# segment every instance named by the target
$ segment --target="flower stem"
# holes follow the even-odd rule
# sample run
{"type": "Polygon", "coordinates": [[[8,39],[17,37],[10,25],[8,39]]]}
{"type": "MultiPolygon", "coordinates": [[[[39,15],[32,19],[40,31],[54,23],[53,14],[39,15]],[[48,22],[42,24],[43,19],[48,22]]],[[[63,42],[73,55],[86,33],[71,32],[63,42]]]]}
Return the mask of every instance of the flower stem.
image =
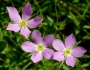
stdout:
{"type": "Polygon", "coordinates": [[[13,0],[10,0],[13,7],[14,7],[14,5],[12,1],[13,0]]]}
{"type": "Polygon", "coordinates": [[[58,22],[58,15],[57,11],[56,2],[55,3],[55,8],[56,14],[57,24],[58,22]]]}
{"type": "Polygon", "coordinates": [[[60,70],[63,63],[64,63],[64,59],[59,66],[59,70],[60,70]]]}
{"type": "Polygon", "coordinates": [[[45,62],[44,59],[44,57],[42,60],[43,66],[45,62]]]}

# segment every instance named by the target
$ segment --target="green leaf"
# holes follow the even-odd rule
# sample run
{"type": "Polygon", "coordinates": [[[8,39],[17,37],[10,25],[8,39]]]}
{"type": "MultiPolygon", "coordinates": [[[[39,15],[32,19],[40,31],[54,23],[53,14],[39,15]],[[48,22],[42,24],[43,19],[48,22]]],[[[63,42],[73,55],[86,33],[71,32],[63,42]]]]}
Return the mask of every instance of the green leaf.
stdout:
{"type": "Polygon", "coordinates": [[[63,67],[64,70],[70,70],[70,66],[69,68],[68,66],[64,64],[63,67]]]}
{"type": "Polygon", "coordinates": [[[74,47],[77,47],[79,43],[80,45],[81,41],[78,42],[77,41],[74,47]]]}
{"type": "Polygon", "coordinates": [[[64,30],[66,25],[65,22],[66,21],[64,21],[57,23],[57,25],[55,27],[56,30],[64,30]]]}
{"type": "Polygon", "coordinates": [[[70,13],[68,17],[73,20],[76,26],[79,26],[80,24],[80,23],[77,19],[74,14],[70,12],[70,13]]]}
{"type": "Polygon", "coordinates": [[[85,55],[83,56],[81,57],[86,59],[87,57],[89,60],[90,56],[90,55],[85,55]]]}
{"type": "Polygon", "coordinates": [[[86,35],[81,38],[83,39],[86,40],[84,39],[90,40],[90,36],[88,35],[86,35]]]}
{"type": "Polygon", "coordinates": [[[6,42],[1,41],[0,44],[0,52],[2,52],[5,48],[7,44],[6,42]]]}
{"type": "Polygon", "coordinates": [[[90,63],[85,64],[81,65],[84,67],[88,67],[90,64],[90,63]]]}
{"type": "Polygon", "coordinates": [[[88,25],[84,25],[83,28],[88,29],[90,29],[90,26],[88,25]]]}
{"type": "Polygon", "coordinates": [[[13,67],[9,64],[8,63],[9,67],[9,70],[13,70],[13,67]]]}
{"type": "Polygon", "coordinates": [[[29,62],[29,63],[25,65],[22,69],[22,70],[26,70],[27,67],[33,63],[31,62],[29,62]]]}
{"type": "Polygon", "coordinates": [[[80,33],[80,30],[78,29],[76,29],[75,32],[76,35],[80,33]]]}
{"type": "Polygon", "coordinates": [[[3,34],[0,28],[0,41],[4,40],[3,39],[3,34]]]}
{"type": "Polygon", "coordinates": [[[78,0],[73,0],[73,3],[78,3],[80,1],[78,0]]]}
{"type": "Polygon", "coordinates": [[[81,61],[80,63],[79,59],[76,58],[76,66],[78,69],[81,64],[81,61]]]}
{"type": "Polygon", "coordinates": [[[51,17],[47,16],[48,22],[49,20],[49,25],[52,26],[54,21],[53,20],[51,17]]]}
{"type": "Polygon", "coordinates": [[[4,54],[6,54],[11,51],[12,47],[11,49],[10,46],[6,46],[4,50],[1,52],[4,54]]]}
{"type": "Polygon", "coordinates": [[[57,0],[54,0],[54,2],[57,2],[57,0]]]}

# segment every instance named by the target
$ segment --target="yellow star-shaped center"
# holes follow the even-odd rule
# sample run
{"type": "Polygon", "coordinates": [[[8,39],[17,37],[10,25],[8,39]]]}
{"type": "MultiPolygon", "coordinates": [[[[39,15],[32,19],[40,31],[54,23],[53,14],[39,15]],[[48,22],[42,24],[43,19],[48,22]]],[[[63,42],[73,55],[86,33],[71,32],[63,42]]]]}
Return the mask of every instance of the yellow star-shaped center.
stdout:
{"type": "Polygon", "coordinates": [[[43,44],[38,44],[36,47],[36,51],[38,52],[42,52],[45,48],[43,44]]]}
{"type": "Polygon", "coordinates": [[[20,22],[19,26],[25,28],[27,27],[27,21],[23,19],[24,20],[20,20],[20,21],[19,24],[20,22]]]}
{"type": "Polygon", "coordinates": [[[69,48],[67,48],[63,50],[64,56],[71,56],[72,52],[73,51],[69,48]]]}

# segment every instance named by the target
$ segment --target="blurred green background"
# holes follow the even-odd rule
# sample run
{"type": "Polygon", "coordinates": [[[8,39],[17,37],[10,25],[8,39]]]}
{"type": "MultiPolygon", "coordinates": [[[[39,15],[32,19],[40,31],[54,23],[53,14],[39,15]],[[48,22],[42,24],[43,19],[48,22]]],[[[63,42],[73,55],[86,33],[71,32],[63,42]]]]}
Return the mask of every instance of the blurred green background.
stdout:
{"type": "MultiPolygon", "coordinates": [[[[0,0],[0,70],[90,70],[90,35],[90,0],[0,0]],[[31,53],[27,53],[22,50],[20,45],[25,41],[27,41],[27,39],[26,39],[18,33],[16,33],[12,31],[7,31],[6,28],[9,22],[12,22],[9,17],[6,7],[8,6],[12,6],[16,8],[19,12],[21,16],[22,12],[22,7],[26,5],[29,1],[31,5],[33,10],[32,18],[38,15],[39,16],[43,18],[44,20],[36,29],[40,31],[42,34],[42,36],[53,33],[55,37],[56,38],[60,39],[63,41],[65,40],[66,36],[70,35],[72,33],[74,34],[77,40],[77,44],[84,47],[86,50],[87,48],[87,52],[83,57],[79,58],[78,57],[79,61],[77,59],[77,63],[74,68],[68,66],[64,63],[61,67],[61,69],[58,68],[60,64],[60,63],[56,62],[58,61],[52,60],[48,60],[44,59],[44,63],[43,61],[41,61],[35,64],[30,60],[31,53]]],[[[31,36],[30,36],[28,40],[31,41],[32,41],[31,36]]],[[[31,29],[32,32],[35,29],[31,29]]],[[[50,46],[51,48],[53,47],[51,46],[50,46]]]]}

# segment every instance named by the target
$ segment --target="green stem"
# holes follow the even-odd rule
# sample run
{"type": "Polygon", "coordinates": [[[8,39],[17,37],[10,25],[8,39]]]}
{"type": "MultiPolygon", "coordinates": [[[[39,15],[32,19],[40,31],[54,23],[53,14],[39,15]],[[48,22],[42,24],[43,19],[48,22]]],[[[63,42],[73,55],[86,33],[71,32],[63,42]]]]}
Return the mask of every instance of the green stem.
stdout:
{"type": "Polygon", "coordinates": [[[43,66],[45,62],[44,59],[44,57],[42,60],[43,66]]]}
{"type": "Polygon", "coordinates": [[[63,63],[64,63],[64,59],[59,66],[59,70],[60,70],[63,63]]]}
{"type": "Polygon", "coordinates": [[[22,70],[26,70],[28,66],[29,66],[33,63],[31,62],[29,62],[29,63],[25,65],[22,69],[22,70]]]}
{"type": "Polygon", "coordinates": [[[57,23],[58,21],[58,15],[57,11],[56,2],[55,3],[55,9],[56,13],[57,23]]]}
{"type": "Polygon", "coordinates": [[[14,7],[14,5],[12,1],[13,0],[10,0],[13,7],[14,7]]]}
{"type": "Polygon", "coordinates": [[[41,9],[37,1],[35,0],[34,1],[38,8],[40,12],[40,17],[42,14],[41,13],[41,9]]]}

